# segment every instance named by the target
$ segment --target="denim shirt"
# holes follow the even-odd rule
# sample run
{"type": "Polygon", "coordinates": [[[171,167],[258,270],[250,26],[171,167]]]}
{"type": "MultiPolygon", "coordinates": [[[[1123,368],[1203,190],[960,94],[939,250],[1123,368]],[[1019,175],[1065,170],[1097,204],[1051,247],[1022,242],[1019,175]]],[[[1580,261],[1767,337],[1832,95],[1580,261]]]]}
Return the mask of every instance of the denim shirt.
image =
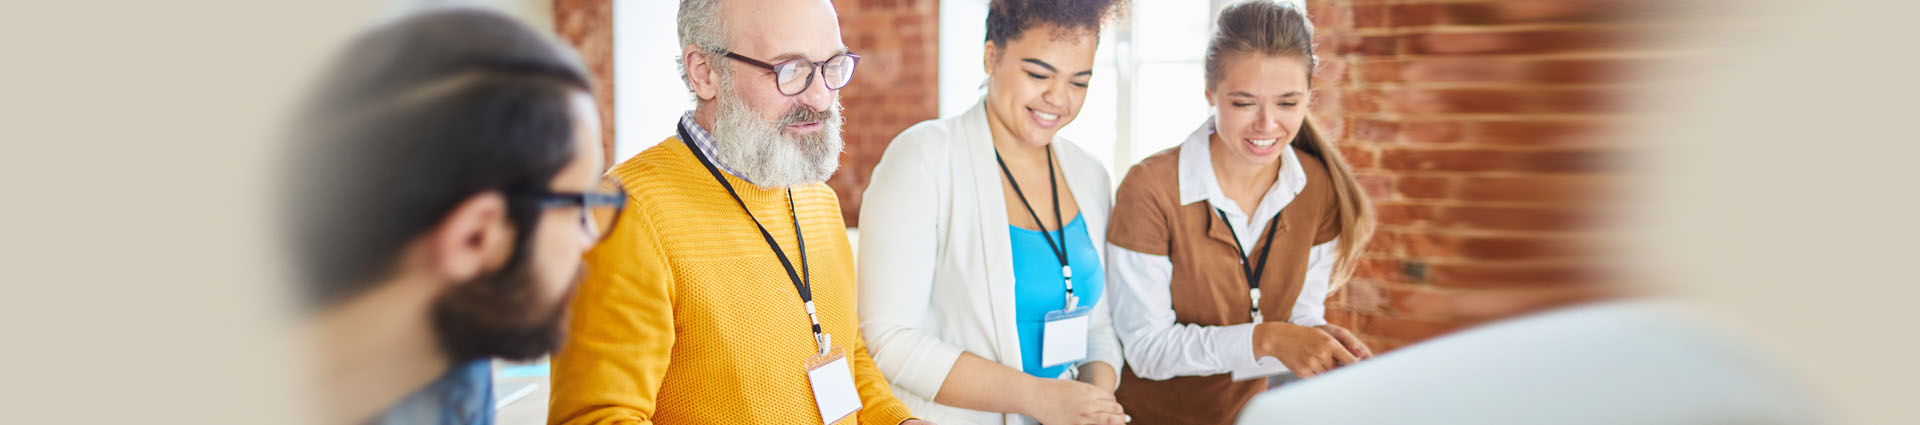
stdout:
{"type": "Polygon", "coordinates": [[[493,421],[492,369],[490,359],[481,359],[450,368],[444,375],[395,404],[379,416],[369,420],[369,424],[388,425],[491,425],[493,421]]]}

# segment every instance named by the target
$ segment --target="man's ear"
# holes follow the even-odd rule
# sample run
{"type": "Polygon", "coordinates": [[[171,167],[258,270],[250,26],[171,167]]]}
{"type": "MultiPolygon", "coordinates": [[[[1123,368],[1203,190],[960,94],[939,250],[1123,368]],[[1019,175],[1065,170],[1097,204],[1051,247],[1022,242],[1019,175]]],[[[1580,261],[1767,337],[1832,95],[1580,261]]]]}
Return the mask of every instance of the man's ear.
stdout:
{"type": "Polygon", "coordinates": [[[706,53],[702,49],[690,44],[683,47],[681,60],[688,79],[689,84],[699,100],[712,100],[718,96],[718,85],[719,71],[706,53]]]}
{"type": "Polygon", "coordinates": [[[506,198],[498,192],[490,191],[472,196],[454,207],[427,236],[428,260],[433,272],[447,282],[468,282],[486,272],[502,267],[512,252],[515,232],[508,218],[506,198]]]}

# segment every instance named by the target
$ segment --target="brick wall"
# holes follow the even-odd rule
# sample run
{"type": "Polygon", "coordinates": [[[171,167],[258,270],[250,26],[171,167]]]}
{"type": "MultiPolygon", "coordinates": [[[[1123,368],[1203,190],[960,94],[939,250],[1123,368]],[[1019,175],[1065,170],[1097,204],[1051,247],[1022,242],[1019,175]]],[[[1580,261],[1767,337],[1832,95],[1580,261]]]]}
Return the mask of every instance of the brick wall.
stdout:
{"type": "Polygon", "coordinates": [[[1353,280],[1329,300],[1328,320],[1355,330],[1377,350],[1389,350],[1489,320],[1609,294],[1614,286],[1601,252],[1603,230],[1600,212],[1621,172],[1615,161],[1629,146],[1604,132],[1625,120],[1623,90],[1632,86],[1633,70],[1660,56],[1639,42],[1658,27],[1657,11],[1642,1],[1553,0],[1475,1],[1310,0],[1308,9],[1316,24],[1322,67],[1317,75],[1314,113],[1356,169],[1379,210],[1380,225],[1353,280]]]}
{"type": "Polygon", "coordinates": [[[613,85],[613,13],[611,0],[554,0],[552,6],[556,36],[577,50],[592,77],[602,126],[602,137],[606,166],[610,166],[620,159],[615,156],[613,85]]]}
{"type": "Polygon", "coordinates": [[[837,191],[846,221],[850,227],[856,225],[862,196],[872,170],[892,138],[913,124],[938,117],[938,2],[934,0],[836,0],[835,4],[839,17],[844,43],[862,58],[852,83],[840,92],[845,114],[844,134],[846,147],[839,170],[828,183],[837,191]]]}

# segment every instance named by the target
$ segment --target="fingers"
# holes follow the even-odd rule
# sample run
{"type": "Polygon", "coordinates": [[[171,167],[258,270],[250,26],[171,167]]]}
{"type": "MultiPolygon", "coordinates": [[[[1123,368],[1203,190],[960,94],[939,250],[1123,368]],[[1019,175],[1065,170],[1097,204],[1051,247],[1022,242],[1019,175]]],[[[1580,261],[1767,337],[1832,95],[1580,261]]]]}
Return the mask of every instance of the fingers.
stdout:
{"type": "Polygon", "coordinates": [[[1346,347],[1342,346],[1330,351],[1336,364],[1342,366],[1352,364],[1358,361],[1353,354],[1348,351],[1346,347]]]}
{"type": "Polygon", "coordinates": [[[1127,418],[1119,404],[1111,402],[1104,403],[1095,403],[1093,407],[1090,411],[1083,412],[1080,416],[1080,421],[1087,424],[1104,425],[1123,425],[1127,422],[1127,418]]]}
{"type": "Polygon", "coordinates": [[[1335,338],[1350,352],[1359,360],[1364,360],[1372,356],[1370,348],[1362,341],[1349,331],[1332,325],[1328,325],[1322,328],[1335,338]]]}
{"type": "Polygon", "coordinates": [[[1349,346],[1350,349],[1355,352],[1356,357],[1361,360],[1365,360],[1371,358],[1373,354],[1367,345],[1356,337],[1353,340],[1349,346]]]}
{"type": "Polygon", "coordinates": [[[1320,370],[1319,366],[1314,364],[1310,364],[1305,366],[1291,371],[1301,379],[1310,378],[1319,374],[1320,370]]]}

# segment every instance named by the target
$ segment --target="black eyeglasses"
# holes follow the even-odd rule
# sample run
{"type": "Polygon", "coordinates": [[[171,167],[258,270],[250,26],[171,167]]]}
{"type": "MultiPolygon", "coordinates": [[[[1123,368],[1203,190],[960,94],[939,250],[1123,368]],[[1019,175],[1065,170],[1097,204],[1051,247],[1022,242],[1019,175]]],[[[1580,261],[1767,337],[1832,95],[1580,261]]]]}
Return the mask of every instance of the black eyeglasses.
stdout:
{"type": "Polygon", "coordinates": [[[542,210],[562,208],[579,208],[580,214],[579,219],[585,236],[594,241],[604,240],[607,235],[611,234],[626,203],[627,195],[619,181],[611,176],[605,176],[594,190],[585,192],[550,192],[530,193],[522,195],[534,200],[542,210]]]}
{"type": "Polygon", "coordinates": [[[779,91],[785,96],[796,96],[810,88],[815,75],[825,75],[824,85],[831,90],[839,90],[849,83],[860,58],[857,54],[849,53],[841,53],[819,62],[812,62],[802,58],[791,59],[777,64],[771,64],[728,51],[725,56],[752,65],[772,71],[779,91]]]}

